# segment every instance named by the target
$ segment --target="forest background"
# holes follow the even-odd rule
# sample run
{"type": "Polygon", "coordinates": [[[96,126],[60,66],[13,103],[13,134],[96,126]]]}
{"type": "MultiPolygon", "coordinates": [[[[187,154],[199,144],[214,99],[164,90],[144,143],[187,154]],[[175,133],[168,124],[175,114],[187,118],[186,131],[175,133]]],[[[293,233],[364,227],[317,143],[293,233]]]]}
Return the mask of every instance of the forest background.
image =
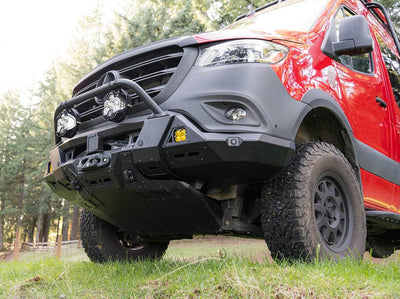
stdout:
{"type": "MultiPolygon", "coordinates": [[[[75,240],[79,238],[79,208],[54,195],[43,181],[43,176],[48,160],[49,151],[54,145],[53,113],[60,102],[71,97],[71,91],[80,78],[100,63],[119,53],[151,42],[176,36],[187,35],[200,32],[216,30],[230,23],[238,16],[248,11],[252,1],[255,8],[271,1],[249,0],[177,0],[148,0],[144,2],[137,0],[120,0],[123,13],[115,13],[110,21],[104,22],[104,12],[101,8],[101,1],[96,9],[81,19],[66,54],[56,60],[46,72],[45,77],[29,90],[9,90],[0,96],[0,251],[8,249],[19,231],[22,242],[41,242],[54,241],[58,235],[62,235],[63,240],[75,240]]],[[[398,33],[400,28],[400,3],[396,0],[379,0],[389,11],[398,33]]]]}

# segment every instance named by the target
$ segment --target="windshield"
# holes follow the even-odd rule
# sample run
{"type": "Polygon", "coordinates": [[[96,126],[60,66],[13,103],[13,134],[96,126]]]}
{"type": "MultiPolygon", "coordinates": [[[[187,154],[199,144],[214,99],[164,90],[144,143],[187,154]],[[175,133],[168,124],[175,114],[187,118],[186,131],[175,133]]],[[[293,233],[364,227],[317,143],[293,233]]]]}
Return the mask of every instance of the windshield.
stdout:
{"type": "Polygon", "coordinates": [[[327,4],[329,0],[289,0],[278,4],[277,4],[262,10],[254,15],[243,19],[224,28],[225,29],[246,29],[269,32],[280,30],[308,32],[312,27],[324,8],[327,4]]]}

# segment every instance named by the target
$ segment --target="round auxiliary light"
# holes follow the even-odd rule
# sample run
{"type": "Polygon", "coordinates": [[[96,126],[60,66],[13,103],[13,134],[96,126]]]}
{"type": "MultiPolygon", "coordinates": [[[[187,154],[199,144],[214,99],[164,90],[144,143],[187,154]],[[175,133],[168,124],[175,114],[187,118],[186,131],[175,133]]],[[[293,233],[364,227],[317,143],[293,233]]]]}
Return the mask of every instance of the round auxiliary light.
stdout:
{"type": "Polygon", "coordinates": [[[126,94],[122,91],[112,91],[105,95],[103,113],[103,117],[107,120],[115,122],[119,122],[121,121],[125,118],[127,109],[127,98],[126,94]]]}
{"type": "Polygon", "coordinates": [[[240,107],[231,107],[233,108],[229,108],[225,113],[225,116],[226,118],[235,122],[236,122],[246,117],[247,115],[247,114],[246,110],[240,107]]]}
{"type": "Polygon", "coordinates": [[[60,113],[58,114],[56,122],[56,135],[59,137],[73,137],[76,133],[78,125],[79,115],[79,113],[74,109],[65,109],[60,113]]]}

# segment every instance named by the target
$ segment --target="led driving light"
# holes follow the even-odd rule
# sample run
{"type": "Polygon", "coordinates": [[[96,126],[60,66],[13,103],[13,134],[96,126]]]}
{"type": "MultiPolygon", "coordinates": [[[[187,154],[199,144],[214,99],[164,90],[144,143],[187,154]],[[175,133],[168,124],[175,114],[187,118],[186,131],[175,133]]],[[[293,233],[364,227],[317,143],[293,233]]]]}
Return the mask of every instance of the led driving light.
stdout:
{"type": "Polygon", "coordinates": [[[246,117],[247,115],[247,113],[245,109],[238,107],[232,107],[225,112],[225,116],[226,118],[235,122],[236,122],[246,117]]]}
{"type": "Polygon", "coordinates": [[[286,56],[289,50],[287,47],[276,43],[262,40],[257,40],[243,39],[241,40],[237,40],[225,42],[202,49],[196,62],[196,66],[210,66],[243,63],[261,63],[274,64],[283,60],[286,56]]]}
{"type": "Polygon", "coordinates": [[[187,132],[185,128],[180,128],[182,129],[176,129],[174,132],[174,138],[175,142],[179,143],[180,142],[186,141],[187,137],[187,132]]]}
{"type": "Polygon", "coordinates": [[[63,110],[59,115],[58,113],[56,124],[56,135],[59,137],[69,137],[69,138],[74,136],[77,130],[78,120],[79,116],[78,112],[74,109],[69,109],[67,110],[63,110]]]}
{"type": "Polygon", "coordinates": [[[119,122],[123,120],[125,118],[126,114],[127,106],[127,101],[126,103],[127,96],[122,91],[118,92],[114,91],[111,91],[105,96],[103,112],[103,117],[107,120],[115,122],[119,122]]]}

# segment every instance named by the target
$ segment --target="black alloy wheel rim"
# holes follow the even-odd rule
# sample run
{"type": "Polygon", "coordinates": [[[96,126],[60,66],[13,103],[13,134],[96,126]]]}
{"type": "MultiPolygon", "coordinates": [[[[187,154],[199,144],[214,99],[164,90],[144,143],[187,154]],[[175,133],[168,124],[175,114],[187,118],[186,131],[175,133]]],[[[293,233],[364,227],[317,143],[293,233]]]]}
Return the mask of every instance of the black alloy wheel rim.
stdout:
{"type": "Polygon", "coordinates": [[[319,180],[315,191],[314,202],[314,212],[317,225],[320,235],[323,241],[331,250],[340,252],[346,248],[351,237],[353,228],[353,222],[351,217],[352,213],[352,209],[350,201],[350,195],[341,180],[335,174],[324,174],[319,180]]]}

